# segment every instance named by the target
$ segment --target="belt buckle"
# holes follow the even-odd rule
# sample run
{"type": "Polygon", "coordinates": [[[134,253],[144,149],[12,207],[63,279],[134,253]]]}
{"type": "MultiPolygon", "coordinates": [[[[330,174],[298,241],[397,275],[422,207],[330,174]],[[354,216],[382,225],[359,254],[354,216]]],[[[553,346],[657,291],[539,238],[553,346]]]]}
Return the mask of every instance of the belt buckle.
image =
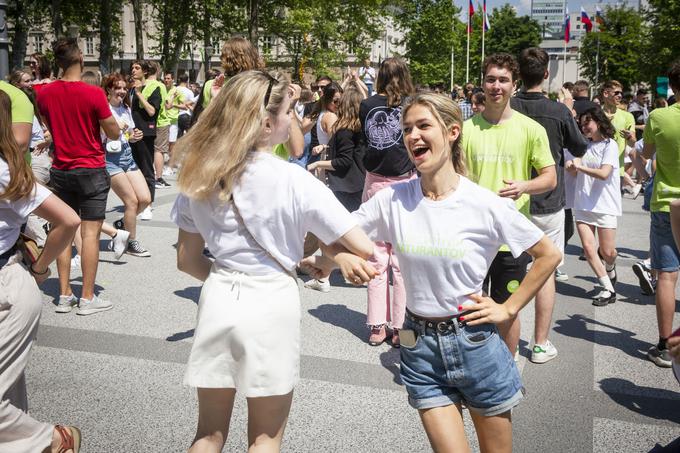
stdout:
{"type": "Polygon", "coordinates": [[[436,324],[436,330],[440,333],[444,333],[450,330],[450,324],[446,321],[441,321],[436,324]]]}

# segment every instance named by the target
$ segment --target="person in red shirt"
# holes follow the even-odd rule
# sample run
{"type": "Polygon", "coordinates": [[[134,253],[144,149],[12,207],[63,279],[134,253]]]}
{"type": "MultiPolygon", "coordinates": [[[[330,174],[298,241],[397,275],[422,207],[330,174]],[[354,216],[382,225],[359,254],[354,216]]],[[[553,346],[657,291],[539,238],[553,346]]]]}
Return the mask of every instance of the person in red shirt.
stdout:
{"type": "Polygon", "coordinates": [[[100,127],[110,140],[119,140],[120,129],[111,112],[104,92],[101,88],[89,85],[81,81],[83,58],[75,38],[59,38],[53,46],[55,61],[63,71],[62,78],[43,87],[38,100],[39,109],[53,137],[54,153],[50,179],[57,195],[81,217],[82,257],[82,293],[79,301],[73,293],[69,281],[71,257],[70,247],[61,253],[57,260],[60,288],[60,294],[57,311],[63,313],[68,312],[78,304],[77,314],[87,315],[111,309],[112,304],[97,297],[94,293],[94,285],[99,257],[99,238],[105,214],[108,193],[110,188],[110,179],[105,167],[105,152],[100,137],[100,127]]]}

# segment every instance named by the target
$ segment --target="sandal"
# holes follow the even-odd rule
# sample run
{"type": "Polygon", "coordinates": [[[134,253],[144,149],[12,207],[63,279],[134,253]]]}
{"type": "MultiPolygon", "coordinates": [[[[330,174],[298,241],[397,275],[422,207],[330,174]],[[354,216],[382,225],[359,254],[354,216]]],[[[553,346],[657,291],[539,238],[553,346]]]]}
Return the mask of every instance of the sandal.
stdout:
{"type": "Polygon", "coordinates": [[[75,427],[71,426],[65,427],[60,425],[56,425],[55,428],[59,434],[61,438],[61,444],[58,451],[60,453],[66,453],[71,450],[73,453],[77,453],[80,451],[81,441],[81,433],[79,429],[75,427]]]}

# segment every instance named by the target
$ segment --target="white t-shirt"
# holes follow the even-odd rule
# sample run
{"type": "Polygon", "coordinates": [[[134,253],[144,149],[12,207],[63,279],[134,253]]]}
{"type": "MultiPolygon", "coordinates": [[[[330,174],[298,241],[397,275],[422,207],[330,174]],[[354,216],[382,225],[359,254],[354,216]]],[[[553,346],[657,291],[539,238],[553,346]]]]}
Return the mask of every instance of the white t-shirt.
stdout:
{"type": "Polygon", "coordinates": [[[606,180],[597,179],[581,172],[577,174],[574,198],[574,209],[602,214],[622,216],[622,207],[620,187],[619,162],[619,152],[617,143],[611,139],[607,139],[600,142],[590,142],[587,151],[581,159],[584,166],[595,169],[599,169],[603,165],[607,164],[612,166],[613,170],[606,180]]]}
{"type": "Polygon", "coordinates": [[[44,133],[41,125],[37,117],[34,114],[32,126],[31,137],[29,148],[33,149],[39,144],[45,141],[44,133]]]}
{"type": "MultiPolygon", "coordinates": [[[[194,96],[193,92],[189,88],[177,85],[176,89],[181,95],[181,99],[186,103],[195,103],[194,96]]],[[[192,111],[189,109],[179,109],[179,115],[191,115],[192,111]]]]}
{"type": "MultiPolygon", "coordinates": [[[[134,119],[133,121],[131,110],[129,107],[122,103],[118,107],[114,107],[113,105],[109,104],[110,109],[114,117],[121,126],[127,125],[126,132],[131,135],[135,126],[134,119]]],[[[123,132],[124,127],[121,127],[121,133],[119,139],[121,142],[128,143],[128,141],[125,137],[125,132],[123,132]]],[[[107,141],[106,135],[102,132],[102,140],[107,141]]]]}
{"type": "Polygon", "coordinates": [[[326,244],[333,243],[355,226],[356,222],[328,188],[303,168],[284,161],[268,153],[256,152],[233,191],[233,198],[243,219],[248,228],[241,224],[231,204],[220,203],[216,195],[209,200],[199,201],[180,195],[173,206],[171,218],[182,230],[201,234],[218,263],[233,270],[259,275],[283,271],[277,262],[281,263],[288,271],[292,271],[303,256],[304,235],[310,231],[326,244]],[[272,259],[258,244],[265,248],[276,260],[272,259]],[[254,236],[255,240],[248,234],[247,229],[254,236]]]}
{"type": "MultiPolygon", "coordinates": [[[[37,183],[35,191],[28,197],[16,201],[0,200],[0,254],[4,253],[10,249],[15,243],[20,233],[20,228],[26,221],[29,214],[42,204],[42,203],[51,193],[48,189],[37,183]]],[[[9,167],[4,159],[0,158],[0,193],[4,193],[10,181],[9,167]]]]}
{"type": "Polygon", "coordinates": [[[358,74],[360,79],[366,84],[373,84],[375,80],[376,75],[375,70],[373,67],[361,67],[358,74]]]}
{"type": "Polygon", "coordinates": [[[501,198],[492,192],[475,184],[462,176],[457,190],[444,200],[432,201],[423,196],[419,179],[390,186],[380,191],[352,214],[372,240],[391,242],[398,257],[407,295],[406,306],[414,314],[426,317],[452,316],[458,312],[457,307],[470,302],[468,295],[481,293],[483,282],[489,268],[501,245],[507,244],[515,257],[538,242],[544,234],[516,209],[513,200],[501,198]]]}

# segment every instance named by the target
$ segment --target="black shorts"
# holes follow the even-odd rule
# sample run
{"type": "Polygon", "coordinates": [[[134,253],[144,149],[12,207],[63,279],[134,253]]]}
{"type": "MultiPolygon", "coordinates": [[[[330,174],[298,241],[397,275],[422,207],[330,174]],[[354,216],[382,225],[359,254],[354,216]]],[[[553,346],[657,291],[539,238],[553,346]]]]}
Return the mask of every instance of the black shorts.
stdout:
{"type": "Polygon", "coordinates": [[[485,278],[483,285],[483,290],[497,303],[502,304],[516,291],[526,274],[528,265],[531,261],[531,256],[525,252],[515,259],[510,251],[499,251],[493,261],[485,278]]]}
{"type": "Polygon", "coordinates": [[[59,170],[52,168],[50,172],[50,181],[56,195],[76,212],[82,220],[101,220],[105,218],[107,198],[110,187],[110,178],[105,167],[100,168],[78,168],[70,170],[59,170]]]}

